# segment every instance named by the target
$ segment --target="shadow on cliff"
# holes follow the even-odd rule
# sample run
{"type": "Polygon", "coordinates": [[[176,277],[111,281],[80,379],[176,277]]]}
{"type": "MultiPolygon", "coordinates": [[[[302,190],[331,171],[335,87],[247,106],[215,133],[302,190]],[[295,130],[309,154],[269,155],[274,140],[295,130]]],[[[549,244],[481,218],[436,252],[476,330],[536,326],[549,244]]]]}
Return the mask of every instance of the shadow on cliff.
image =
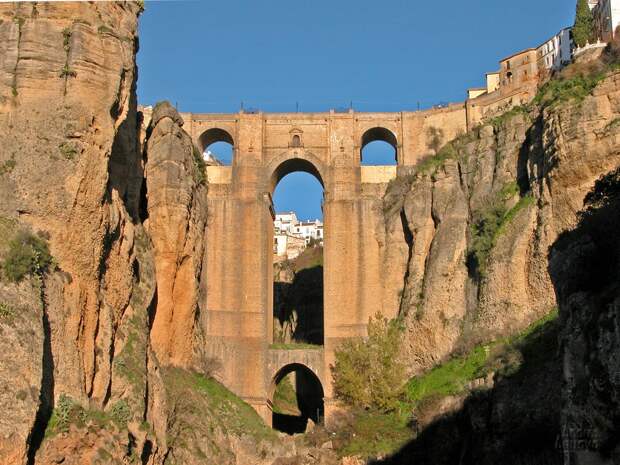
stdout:
{"type": "Polygon", "coordinates": [[[320,265],[303,269],[297,272],[292,283],[274,282],[275,317],[279,320],[281,326],[294,323],[294,328],[292,334],[293,341],[321,345],[323,344],[323,304],[324,300],[323,283],[323,266],[320,265]]]}
{"type": "Polygon", "coordinates": [[[620,458],[620,364],[617,356],[620,346],[620,243],[620,167],[599,179],[584,200],[584,209],[579,214],[579,222],[575,228],[560,235],[549,251],[549,271],[558,299],[562,324],[561,345],[567,375],[565,389],[568,394],[564,408],[564,443],[569,445],[572,451],[586,449],[600,454],[600,463],[617,463],[620,458]]]}
{"type": "Polygon", "coordinates": [[[533,465],[562,464],[562,456],[557,444],[559,434],[561,377],[557,347],[558,323],[556,318],[542,325],[515,344],[521,355],[522,360],[518,368],[498,369],[495,375],[495,382],[492,388],[475,390],[467,397],[459,410],[440,417],[417,431],[415,419],[412,423],[412,433],[416,437],[397,452],[386,458],[369,462],[374,465],[444,465],[494,465],[500,463],[507,465],[533,465]]]}

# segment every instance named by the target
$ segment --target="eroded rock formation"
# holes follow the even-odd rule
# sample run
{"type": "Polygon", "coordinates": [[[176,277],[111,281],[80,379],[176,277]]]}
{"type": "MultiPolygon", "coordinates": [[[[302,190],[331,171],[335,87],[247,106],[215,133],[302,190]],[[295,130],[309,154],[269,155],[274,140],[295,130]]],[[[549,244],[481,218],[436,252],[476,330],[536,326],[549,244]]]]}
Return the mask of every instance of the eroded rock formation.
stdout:
{"type": "MultiPolygon", "coordinates": [[[[425,163],[411,175],[399,177],[389,188],[384,200],[386,247],[407,250],[405,281],[400,307],[406,317],[409,360],[414,372],[432,365],[456,349],[467,348],[474,343],[507,335],[522,329],[555,307],[555,295],[547,269],[547,250],[561,232],[575,225],[584,198],[597,178],[620,164],[618,116],[620,112],[620,75],[615,74],[605,80],[582,102],[574,101],[546,108],[512,113],[457,139],[444,149],[444,158],[435,164],[425,163]],[[498,224],[491,231],[487,246],[476,244],[476,227],[488,225],[498,218],[498,224]],[[486,253],[475,255],[476,245],[486,253]]],[[[402,253],[394,259],[404,260],[402,253]]],[[[386,266],[403,266],[389,262],[386,266]]]]}
{"type": "MultiPolygon", "coordinates": [[[[315,447],[275,438],[253,411],[212,380],[188,369],[205,371],[202,304],[207,298],[203,262],[208,216],[203,168],[178,113],[168,104],[157,105],[149,122],[142,122],[135,102],[138,2],[0,3],[0,255],[18,229],[45,237],[56,261],[49,273],[0,286],[0,464],[80,464],[140,461],[145,464],[186,463],[256,464],[338,462],[325,437],[315,447]]],[[[406,348],[411,372],[421,372],[459,349],[518,331],[553,308],[557,293],[561,316],[565,382],[563,425],[590,432],[598,442],[590,451],[575,454],[578,463],[605,463],[617,455],[617,297],[617,198],[609,189],[618,176],[596,190],[589,200],[590,212],[579,220],[577,213],[596,179],[620,165],[620,74],[612,74],[584,100],[512,113],[455,140],[436,159],[427,161],[392,183],[384,199],[383,220],[375,229],[395,293],[407,331],[406,348]],[[547,251],[560,235],[578,225],[574,232],[562,234],[553,249],[549,278],[547,251]]],[[[537,402],[555,402],[560,390],[541,390],[528,397],[518,397],[513,385],[500,384],[485,397],[468,402],[456,455],[466,447],[473,461],[501,443],[466,443],[498,430],[507,438],[513,426],[526,433],[526,424],[503,417],[506,408],[530,413],[537,402]]],[[[518,381],[543,384],[557,374],[553,365],[544,372],[527,373],[518,381]]],[[[555,412],[537,411],[536,424],[553,423],[555,412]]]]}
{"type": "Polygon", "coordinates": [[[147,207],[148,218],[145,222],[147,232],[152,241],[156,272],[157,288],[157,301],[154,307],[151,341],[160,361],[180,366],[189,366],[193,358],[194,337],[201,327],[194,328],[199,320],[198,304],[199,286],[206,235],[206,224],[207,216],[205,175],[200,165],[201,155],[196,153],[191,138],[182,128],[183,121],[174,108],[166,102],[155,107],[148,131],[146,175],[147,207]]]}

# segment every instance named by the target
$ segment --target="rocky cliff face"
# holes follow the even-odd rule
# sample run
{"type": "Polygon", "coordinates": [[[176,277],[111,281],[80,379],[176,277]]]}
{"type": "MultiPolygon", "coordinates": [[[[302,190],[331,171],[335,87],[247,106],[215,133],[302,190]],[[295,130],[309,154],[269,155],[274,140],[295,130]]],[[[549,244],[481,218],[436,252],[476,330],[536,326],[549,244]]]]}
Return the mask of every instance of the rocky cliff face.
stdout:
{"type": "Polygon", "coordinates": [[[149,127],[146,151],[148,158],[146,168],[147,216],[145,226],[153,245],[157,286],[157,299],[152,318],[151,341],[161,363],[188,367],[192,363],[194,342],[200,335],[200,315],[198,307],[199,284],[205,247],[207,214],[206,199],[207,192],[205,175],[200,154],[196,153],[190,137],[182,128],[183,122],[180,116],[168,103],[155,106],[149,127]]]}
{"type": "Polygon", "coordinates": [[[620,170],[616,169],[599,180],[586,199],[586,204],[577,227],[562,234],[551,249],[549,269],[557,292],[563,331],[560,336],[564,374],[563,410],[561,443],[571,464],[611,464],[620,462],[619,426],[620,410],[620,362],[617,355],[620,347],[620,250],[618,240],[620,224],[620,170]]]}
{"type": "MultiPolygon", "coordinates": [[[[15,347],[39,359],[38,368],[23,367],[28,373],[30,395],[38,402],[36,416],[26,415],[3,431],[3,440],[27,449],[27,458],[22,452],[15,461],[10,454],[0,459],[6,463],[33,462],[53,405],[61,394],[104,408],[125,398],[128,383],[114,373],[113,358],[123,345],[128,323],[141,308],[135,308],[131,300],[134,283],[132,267],[136,259],[134,241],[139,228],[136,224],[139,193],[134,180],[142,178],[141,159],[138,148],[135,91],[135,65],[137,16],[140,9],[137,3],[3,3],[0,7],[0,129],[2,175],[0,180],[1,216],[48,238],[58,269],[40,284],[39,302],[28,315],[36,329],[30,341],[22,338],[15,347]],[[30,430],[27,442],[23,442],[24,430],[30,430]]],[[[15,293],[21,284],[7,286],[7,293],[15,293]]],[[[9,383],[14,377],[4,377],[2,383],[9,383]]]]}
{"type": "Polygon", "coordinates": [[[435,157],[422,162],[411,175],[401,176],[390,186],[384,200],[386,247],[409,250],[400,307],[407,326],[407,348],[413,373],[432,365],[455,350],[466,348],[474,343],[514,333],[549,312],[555,305],[554,290],[547,269],[547,250],[561,232],[575,225],[584,197],[600,175],[614,169],[620,162],[618,117],[620,113],[620,75],[616,74],[604,80],[586,100],[513,111],[450,143],[435,157]]]}
{"type": "MultiPolygon", "coordinates": [[[[135,103],[138,2],[25,2],[0,5],[0,259],[12,248],[10,239],[22,231],[48,241],[54,261],[48,273],[36,272],[16,283],[0,280],[0,464],[171,463],[271,464],[337,460],[324,437],[315,446],[278,438],[260,422],[256,413],[212,380],[195,372],[209,370],[202,353],[204,323],[199,303],[205,300],[203,260],[207,221],[205,172],[177,112],[167,104],[157,105],[149,122],[142,122],[135,103]]],[[[617,172],[600,182],[588,199],[586,214],[576,215],[597,178],[620,165],[620,74],[607,77],[585,98],[510,113],[463,136],[392,183],[384,199],[384,221],[376,230],[386,251],[386,270],[397,270],[392,279],[407,332],[406,346],[411,372],[424,370],[458,350],[520,330],[555,306],[557,294],[561,317],[561,343],[565,381],[562,442],[566,440],[575,463],[611,463],[617,459],[617,275],[617,172]],[[589,447],[571,451],[572,440],[590,440],[589,447]],[[546,253],[553,244],[550,264],[546,253]]],[[[527,396],[520,394],[531,383],[556,382],[558,365],[550,357],[547,364],[464,404],[467,412],[455,416],[459,443],[449,453],[500,458],[512,430],[527,434],[529,424],[557,426],[554,409],[545,413],[533,405],[555,403],[560,391],[539,389],[527,396]],[[519,411],[530,423],[505,417],[506,410],[519,411]],[[501,440],[487,441],[497,431],[501,440]]],[[[455,422],[447,422],[426,433],[452,434],[455,422]]],[[[439,464],[444,457],[439,452],[428,460],[439,464]]]]}

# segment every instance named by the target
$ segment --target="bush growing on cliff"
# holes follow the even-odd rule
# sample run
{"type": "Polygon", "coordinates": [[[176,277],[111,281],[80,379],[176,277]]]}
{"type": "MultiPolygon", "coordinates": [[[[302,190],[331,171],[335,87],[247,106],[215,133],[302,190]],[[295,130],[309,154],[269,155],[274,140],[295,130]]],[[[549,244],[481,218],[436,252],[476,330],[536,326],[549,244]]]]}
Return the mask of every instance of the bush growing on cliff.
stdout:
{"type": "Polygon", "coordinates": [[[194,180],[197,185],[205,185],[207,180],[206,175],[206,164],[202,156],[197,148],[193,147],[192,151],[194,164],[194,180]]]}
{"type": "Polygon", "coordinates": [[[8,249],[2,267],[4,276],[10,281],[15,282],[19,282],[27,275],[40,275],[46,272],[52,264],[53,260],[46,242],[42,238],[38,237],[27,231],[18,231],[15,236],[8,244],[8,249]]]}
{"type": "Polygon", "coordinates": [[[486,273],[487,262],[491,251],[495,246],[497,240],[505,231],[507,226],[516,216],[520,211],[533,203],[534,199],[530,194],[521,197],[512,208],[507,208],[506,202],[518,194],[519,190],[516,183],[507,183],[498,193],[496,198],[492,200],[487,208],[474,212],[470,228],[470,239],[467,261],[470,272],[478,277],[483,277],[486,273]]]}
{"type": "Polygon", "coordinates": [[[400,355],[403,329],[396,320],[389,321],[378,313],[374,318],[370,318],[368,326],[368,338],[348,339],[335,352],[336,363],[332,368],[333,373],[334,389],[337,397],[349,405],[370,409],[375,409],[386,412],[395,410],[405,382],[405,374],[404,365],[400,355]]]}

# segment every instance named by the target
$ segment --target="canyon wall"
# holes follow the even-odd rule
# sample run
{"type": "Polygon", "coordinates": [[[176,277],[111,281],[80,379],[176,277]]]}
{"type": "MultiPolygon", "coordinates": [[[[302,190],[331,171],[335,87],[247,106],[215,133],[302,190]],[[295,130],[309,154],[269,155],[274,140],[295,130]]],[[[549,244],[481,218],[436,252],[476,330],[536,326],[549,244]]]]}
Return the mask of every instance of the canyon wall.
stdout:
{"type": "MultiPolygon", "coordinates": [[[[515,333],[549,312],[556,306],[554,288],[547,269],[547,252],[560,233],[574,226],[586,195],[599,177],[620,165],[620,127],[616,124],[620,111],[620,75],[614,73],[597,86],[592,95],[581,101],[573,100],[528,110],[518,109],[477,128],[447,145],[439,155],[419,165],[411,174],[399,176],[389,187],[384,199],[385,226],[378,234],[385,238],[386,249],[410,250],[406,257],[386,254],[386,269],[399,269],[406,262],[405,285],[401,292],[400,310],[407,327],[407,349],[411,372],[416,372],[431,366],[456,350],[464,350],[475,344],[515,333]]],[[[396,274],[393,279],[400,282],[402,275],[396,274]]]]}
{"type": "MultiPolygon", "coordinates": [[[[201,353],[206,344],[204,305],[208,300],[204,262],[209,216],[204,168],[179,115],[168,103],[156,106],[149,121],[143,121],[136,107],[137,2],[0,3],[0,257],[7,255],[17,234],[30,234],[48,242],[53,259],[47,273],[36,272],[16,282],[0,279],[0,464],[66,463],[71,464],[139,461],[144,464],[182,463],[271,464],[279,457],[312,456],[337,460],[328,448],[317,452],[278,437],[262,423],[254,411],[209,377],[218,364],[201,353]]],[[[563,440],[587,439],[596,441],[588,451],[577,451],[570,457],[580,463],[608,463],[616,453],[617,368],[617,240],[617,175],[594,182],[620,165],[620,73],[611,74],[594,88],[591,95],[513,111],[452,141],[433,157],[403,169],[387,189],[375,227],[364,233],[375,237],[384,265],[384,298],[397,304],[406,329],[405,347],[410,373],[418,373],[477,343],[512,334],[551,311],[559,303],[562,359],[566,387],[563,393],[563,440]],[[578,214],[589,191],[586,213],[578,214]]],[[[519,411],[531,411],[533,402],[556,402],[560,389],[519,397],[500,385],[497,397],[470,404],[470,419],[484,434],[502,427],[508,437],[511,423],[498,412],[513,399],[519,411]],[[479,412],[491,412],[491,422],[479,412]]],[[[557,382],[558,366],[550,356],[549,377],[534,372],[529,383],[557,382]]],[[[481,445],[472,460],[489,450],[481,445]]],[[[541,425],[550,419],[538,410],[541,425]]]]}

